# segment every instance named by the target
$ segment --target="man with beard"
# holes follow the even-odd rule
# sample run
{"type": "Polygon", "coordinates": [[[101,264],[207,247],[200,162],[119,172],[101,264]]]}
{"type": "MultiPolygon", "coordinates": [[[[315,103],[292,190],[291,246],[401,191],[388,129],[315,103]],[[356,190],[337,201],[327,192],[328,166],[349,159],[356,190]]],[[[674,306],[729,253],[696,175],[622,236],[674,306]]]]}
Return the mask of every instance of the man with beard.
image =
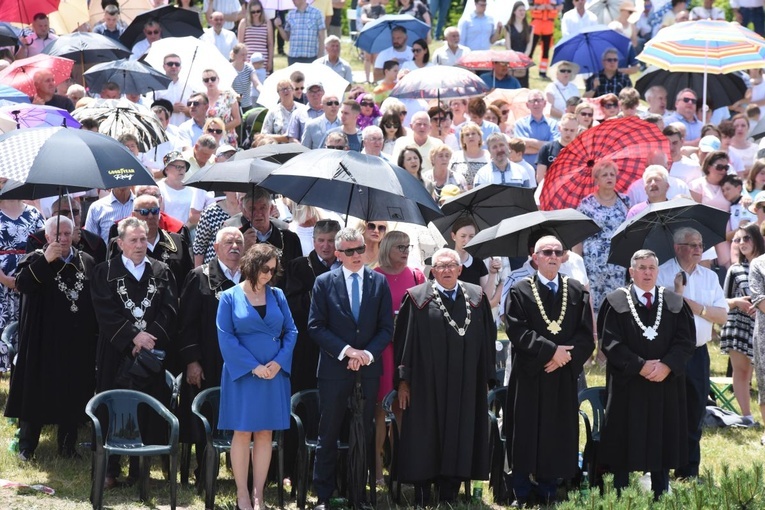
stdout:
{"type": "Polygon", "coordinates": [[[391,47],[385,49],[377,54],[374,64],[374,81],[381,81],[384,77],[383,68],[386,61],[395,61],[402,65],[406,62],[413,60],[413,55],[412,48],[407,45],[408,36],[407,31],[403,26],[394,26],[391,32],[391,47]]]}
{"type": "MultiPolygon", "coordinates": [[[[160,207],[158,199],[151,195],[142,195],[134,199],[133,217],[143,220],[148,227],[147,236],[147,256],[153,259],[160,260],[168,265],[173,273],[177,287],[178,295],[188,273],[194,268],[188,245],[180,235],[158,228],[159,221],[160,207]]],[[[113,239],[109,246],[109,258],[116,257],[120,252],[119,242],[113,239]]]]}
{"type": "Polygon", "coordinates": [[[243,254],[244,238],[241,232],[236,227],[226,227],[218,231],[214,245],[216,256],[207,263],[195,268],[187,277],[181,294],[179,311],[180,333],[178,344],[178,350],[181,364],[185,369],[185,377],[181,379],[179,417],[181,427],[180,443],[196,443],[197,470],[195,479],[201,483],[200,470],[204,456],[205,440],[204,431],[199,420],[193,417],[191,410],[191,404],[196,395],[202,390],[220,385],[223,362],[218,343],[218,334],[216,326],[216,318],[220,293],[238,284],[241,278],[239,262],[243,254]]]}
{"type": "Polygon", "coordinates": [[[245,245],[245,251],[254,244],[266,242],[283,251],[281,261],[286,266],[290,261],[302,256],[302,250],[299,238],[295,233],[286,228],[282,228],[278,225],[283,223],[271,218],[272,201],[270,193],[265,188],[257,187],[253,191],[241,197],[240,202],[241,213],[230,218],[224,222],[224,226],[233,226],[239,228],[244,235],[245,245]]]}
{"type": "MultiPolygon", "coordinates": [[[[73,222],[72,243],[72,247],[88,254],[93,258],[95,263],[99,263],[106,260],[106,246],[103,240],[96,234],[80,228],[81,216],[81,204],[78,198],[65,195],[51,205],[52,216],[60,215],[68,218],[73,222]]],[[[47,243],[45,229],[41,229],[28,237],[26,251],[29,253],[42,248],[47,243]]]]}
{"type": "MultiPolygon", "coordinates": [[[[96,392],[119,388],[131,389],[144,392],[169,406],[171,393],[166,383],[164,368],[141,379],[132,375],[130,369],[139,354],[143,357],[154,355],[160,358],[173,345],[178,303],[175,280],[171,271],[165,263],[147,257],[148,234],[149,228],[145,222],[132,216],[119,222],[117,243],[121,254],[97,266],[94,271],[91,290],[94,308],[98,310],[99,333],[96,368],[96,392]]],[[[167,427],[164,420],[152,418],[138,421],[146,444],[159,443],[165,439],[167,427]]],[[[105,487],[112,488],[118,485],[117,477],[120,473],[119,456],[110,456],[107,465],[105,487]]],[[[129,477],[134,480],[138,475],[138,457],[131,457],[129,477]]]]}
{"type": "Polygon", "coordinates": [[[72,247],[73,222],[65,216],[54,216],[45,221],[46,246],[27,255],[19,263],[15,287],[22,295],[18,360],[12,378],[5,415],[20,419],[19,458],[24,462],[33,457],[44,424],[58,424],[58,454],[64,457],[78,456],[75,450],[78,425],[83,421],[85,405],[93,394],[97,326],[90,295],[90,282],[95,263],[91,256],[72,247]]]}
{"type": "Polygon", "coordinates": [[[560,241],[552,236],[544,236],[536,242],[532,259],[537,267],[536,275],[521,280],[511,288],[505,315],[508,337],[512,344],[514,356],[507,396],[505,429],[507,438],[508,458],[512,471],[512,485],[519,506],[527,504],[534,489],[541,503],[550,504],[555,501],[556,479],[572,479],[577,471],[577,457],[579,437],[577,379],[594,348],[591,312],[588,293],[580,282],[561,274],[559,270],[565,252],[560,241]],[[536,480],[536,486],[532,485],[531,476],[536,480]]]}
{"type": "Polygon", "coordinates": [[[454,501],[462,480],[486,480],[489,469],[487,387],[493,383],[495,376],[494,366],[496,329],[489,303],[480,286],[457,281],[462,269],[459,255],[453,250],[445,248],[435,252],[432,258],[435,280],[411,288],[407,293],[398,315],[394,337],[396,376],[399,405],[403,412],[400,447],[399,474],[401,482],[415,482],[415,501],[418,506],[428,506],[430,498],[429,483],[438,484],[441,503],[454,501]]]}

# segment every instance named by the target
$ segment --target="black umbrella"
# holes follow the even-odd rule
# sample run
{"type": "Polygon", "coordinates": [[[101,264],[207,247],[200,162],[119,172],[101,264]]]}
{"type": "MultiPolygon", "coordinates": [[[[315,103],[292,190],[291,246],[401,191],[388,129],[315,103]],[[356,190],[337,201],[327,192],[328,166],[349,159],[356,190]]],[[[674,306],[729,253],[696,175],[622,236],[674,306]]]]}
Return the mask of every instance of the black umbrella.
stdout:
{"type": "Polygon", "coordinates": [[[5,22],[0,22],[0,46],[18,46],[19,42],[20,30],[15,27],[9,23],[5,22]]]}
{"type": "Polygon", "coordinates": [[[550,211],[535,211],[503,220],[496,226],[481,231],[465,246],[465,250],[472,254],[476,258],[482,259],[492,256],[527,257],[529,253],[529,239],[533,234],[543,231],[555,236],[560,240],[564,248],[568,249],[601,230],[592,219],[573,209],[563,209],[550,211]]]}
{"type": "Polygon", "coordinates": [[[60,36],[43,49],[43,53],[54,56],[68,58],[80,64],[107,62],[130,56],[130,50],[121,43],[103,35],[89,32],[74,32],[74,33],[60,36]]]}
{"type": "Polygon", "coordinates": [[[118,187],[155,184],[153,177],[127,149],[113,138],[86,130],[69,129],[61,127],[41,127],[13,131],[0,136],[0,160],[3,164],[0,168],[0,176],[12,179],[2,188],[2,198],[13,199],[35,199],[96,188],[107,189],[118,187]]]}
{"type": "Polygon", "coordinates": [[[479,231],[499,224],[502,220],[537,210],[533,189],[495,184],[487,184],[478,187],[449,199],[442,205],[441,210],[444,216],[433,221],[434,224],[443,235],[449,245],[453,247],[450,234],[452,226],[459,218],[470,217],[476,224],[479,231]]]}
{"type": "Polygon", "coordinates": [[[413,176],[403,169],[375,156],[364,155],[354,151],[343,151],[327,149],[315,149],[295,157],[276,170],[259,185],[263,187],[292,199],[296,204],[311,205],[347,215],[351,215],[364,220],[380,220],[404,222],[424,225],[443,215],[438,206],[423,185],[413,176]]]}
{"type": "MultiPolygon", "coordinates": [[[[667,105],[674,105],[677,93],[684,88],[690,88],[696,91],[699,97],[703,90],[704,73],[681,72],[669,71],[650,66],[635,83],[635,87],[644,98],[647,90],[651,87],[657,85],[663,86],[667,92],[667,105]]],[[[712,100],[714,108],[728,106],[743,98],[748,86],[742,74],[735,72],[726,74],[707,74],[708,97],[712,100]]]]}
{"type": "Polygon", "coordinates": [[[285,144],[269,144],[236,153],[233,157],[234,160],[244,160],[256,158],[280,164],[285,163],[294,157],[311,150],[299,143],[287,143],[285,144]]]}
{"type": "Polygon", "coordinates": [[[366,436],[365,426],[363,414],[365,398],[361,382],[360,372],[357,371],[353,390],[349,400],[349,406],[351,414],[349,434],[348,465],[348,476],[349,502],[355,510],[360,508],[364,505],[368,470],[366,436]]]}
{"type": "Polygon", "coordinates": [[[698,203],[690,199],[678,198],[669,201],[652,204],[640,213],[622,224],[612,236],[608,262],[629,268],[631,256],[640,249],[651,249],[656,253],[660,264],[675,257],[673,235],[679,228],[690,227],[699,231],[706,246],[712,246],[725,240],[726,227],[730,217],[729,213],[719,209],[698,203]]]}
{"type": "Polygon", "coordinates": [[[145,24],[150,21],[157,21],[162,29],[162,37],[182,37],[187,36],[200,37],[203,33],[198,13],[170,5],[166,5],[145,12],[135,17],[120,37],[120,41],[127,47],[132,47],[138,41],[145,39],[143,29],[145,24]]]}
{"type": "Polygon", "coordinates": [[[122,59],[97,64],[84,73],[85,80],[91,91],[100,91],[103,85],[108,82],[113,82],[120,86],[121,92],[125,94],[142,94],[157,90],[166,90],[171,82],[170,78],[143,62],[122,59]]]}
{"type": "Polygon", "coordinates": [[[183,184],[211,191],[220,192],[233,191],[245,193],[249,192],[275,170],[279,168],[279,164],[260,159],[248,159],[244,160],[231,160],[215,164],[209,167],[200,169],[186,178],[183,184]]]}

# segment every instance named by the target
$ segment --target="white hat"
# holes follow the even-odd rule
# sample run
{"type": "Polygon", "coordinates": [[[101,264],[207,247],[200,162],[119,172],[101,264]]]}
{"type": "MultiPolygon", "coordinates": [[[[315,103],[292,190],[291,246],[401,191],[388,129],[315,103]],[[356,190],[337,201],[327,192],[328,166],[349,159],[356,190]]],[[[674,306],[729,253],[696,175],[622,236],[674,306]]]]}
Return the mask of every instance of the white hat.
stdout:
{"type": "Polygon", "coordinates": [[[261,52],[253,52],[250,58],[251,63],[257,63],[264,62],[264,58],[261,52]]]}

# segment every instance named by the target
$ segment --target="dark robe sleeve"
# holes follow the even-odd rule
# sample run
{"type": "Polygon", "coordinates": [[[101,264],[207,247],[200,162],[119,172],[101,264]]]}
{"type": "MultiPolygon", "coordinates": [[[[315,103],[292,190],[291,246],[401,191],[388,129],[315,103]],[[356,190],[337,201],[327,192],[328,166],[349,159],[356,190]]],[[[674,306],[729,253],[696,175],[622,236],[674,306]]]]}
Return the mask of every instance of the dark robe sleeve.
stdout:
{"type": "Polygon", "coordinates": [[[623,331],[619,322],[618,314],[606,297],[601,307],[598,318],[598,334],[600,341],[600,347],[607,359],[611,368],[625,376],[634,376],[639,374],[646,360],[634,353],[628,346],[625,340],[631,332],[623,331]]]}
{"type": "Polygon", "coordinates": [[[417,333],[417,329],[413,317],[415,312],[414,303],[410,295],[406,293],[401,306],[396,320],[393,339],[394,353],[394,387],[398,389],[398,384],[402,381],[410,382],[411,378],[411,366],[412,346],[416,341],[415,337],[417,333]]]}
{"type": "Polygon", "coordinates": [[[23,294],[33,294],[45,290],[46,286],[54,280],[56,273],[51,266],[52,264],[47,261],[42,253],[34,252],[25,256],[19,263],[16,278],[16,289],[23,294]]]}
{"type": "Polygon", "coordinates": [[[591,356],[594,349],[594,343],[592,314],[590,304],[590,294],[585,290],[581,288],[581,311],[577,329],[571,339],[571,344],[574,348],[569,352],[572,358],[570,364],[576,371],[580,370],[591,356]]]}
{"type": "Polygon", "coordinates": [[[529,302],[529,298],[522,293],[520,289],[521,282],[512,288],[510,292],[510,299],[506,316],[506,331],[513,348],[527,355],[526,367],[534,371],[543,370],[545,365],[552,359],[558,346],[555,342],[537,333],[533,327],[524,307],[524,303],[529,302]]]}
{"type": "Polygon", "coordinates": [[[692,311],[687,303],[683,302],[683,306],[677,317],[675,333],[673,337],[674,340],[666,354],[661,358],[661,362],[668,366],[674,375],[681,375],[685,374],[687,362],[693,354],[695,347],[695,339],[696,337],[695,324],[692,311]]]}
{"type": "Polygon", "coordinates": [[[164,269],[166,277],[165,279],[157,279],[159,286],[165,285],[165,289],[161,292],[162,300],[159,304],[159,310],[153,321],[147,325],[146,331],[156,337],[156,342],[157,348],[166,350],[172,340],[175,336],[177,330],[176,323],[178,311],[178,299],[175,279],[171,271],[165,265],[164,269]]]}
{"type": "Polygon", "coordinates": [[[193,362],[198,362],[202,359],[201,336],[206,331],[201,322],[203,318],[203,297],[200,291],[201,278],[197,271],[192,271],[186,278],[180,299],[179,316],[179,332],[178,347],[180,359],[183,367],[193,362]]]}

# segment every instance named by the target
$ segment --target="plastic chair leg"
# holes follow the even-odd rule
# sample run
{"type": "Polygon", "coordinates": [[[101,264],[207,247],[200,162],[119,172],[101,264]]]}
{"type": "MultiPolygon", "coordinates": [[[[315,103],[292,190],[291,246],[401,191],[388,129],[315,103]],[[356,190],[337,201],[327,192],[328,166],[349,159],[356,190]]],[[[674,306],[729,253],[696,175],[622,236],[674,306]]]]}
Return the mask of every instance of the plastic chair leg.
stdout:
{"type": "Polygon", "coordinates": [[[103,496],[106,471],[108,455],[102,451],[100,452],[93,452],[92,467],[92,477],[91,498],[90,498],[92,505],[95,510],[101,510],[103,503],[103,496]]]}
{"type": "Polygon", "coordinates": [[[176,510],[177,494],[177,482],[178,460],[178,455],[177,450],[175,453],[171,453],[169,457],[169,467],[170,489],[170,502],[171,510],[176,510]]]}
{"type": "Polygon", "coordinates": [[[140,501],[145,502],[149,500],[148,493],[148,486],[149,476],[151,461],[151,457],[147,456],[141,456],[139,459],[139,495],[140,501]]]}

